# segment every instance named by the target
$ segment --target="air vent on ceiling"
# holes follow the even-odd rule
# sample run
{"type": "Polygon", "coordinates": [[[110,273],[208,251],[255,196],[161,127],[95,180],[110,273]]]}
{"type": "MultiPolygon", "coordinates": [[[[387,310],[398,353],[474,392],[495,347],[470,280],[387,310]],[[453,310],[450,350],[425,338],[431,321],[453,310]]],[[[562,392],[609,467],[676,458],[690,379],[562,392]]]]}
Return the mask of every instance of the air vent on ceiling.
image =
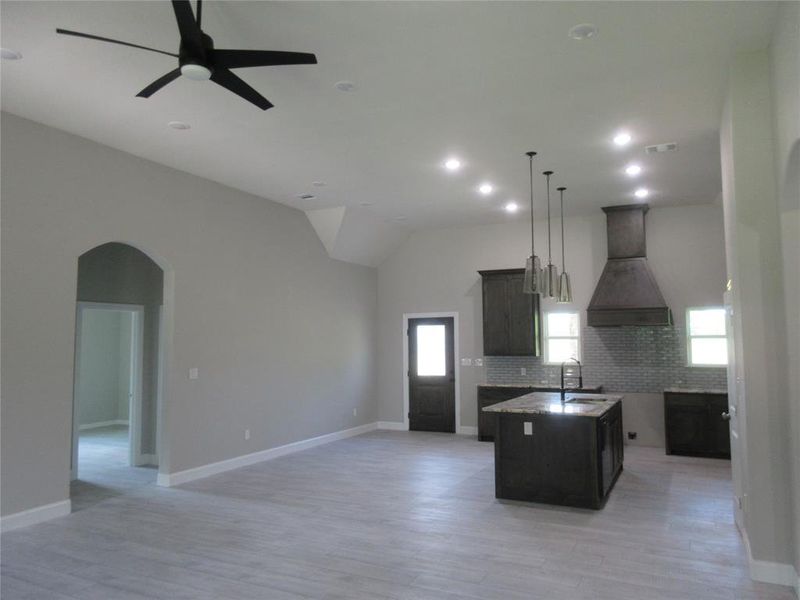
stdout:
{"type": "Polygon", "coordinates": [[[668,152],[677,151],[677,143],[662,143],[664,144],[651,145],[645,147],[645,152],[648,154],[668,152]]]}

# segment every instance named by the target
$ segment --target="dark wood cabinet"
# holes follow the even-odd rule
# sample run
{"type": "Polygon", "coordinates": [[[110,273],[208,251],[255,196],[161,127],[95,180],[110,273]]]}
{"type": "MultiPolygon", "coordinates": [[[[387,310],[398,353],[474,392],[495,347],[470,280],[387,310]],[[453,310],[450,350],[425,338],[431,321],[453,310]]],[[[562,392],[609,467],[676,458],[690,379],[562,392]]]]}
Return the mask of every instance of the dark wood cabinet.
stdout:
{"type": "Polygon", "coordinates": [[[603,506],[623,467],[621,404],[617,404],[600,418],[566,415],[503,413],[496,413],[495,474],[496,497],[501,498],[598,509],[603,506]],[[525,424],[529,423],[530,433],[525,433],[525,424]]]}
{"type": "Polygon", "coordinates": [[[728,413],[728,403],[727,394],[721,393],[664,392],[666,453],[691,456],[726,458],[730,459],[730,436],[728,422],[722,415],[728,413]]]}
{"type": "Polygon", "coordinates": [[[541,356],[541,315],[539,294],[523,294],[524,269],[507,269],[505,270],[481,271],[482,280],[484,356],[541,356]]]}
{"type": "MultiPolygon", "coordinates": [[[[560,392],[558,388],[527,386],[523,385],[517,386],[500,385],[496,386],[486,385],[479,385],[477,393],[478,427],[478,437],[480,441],[494,441],[496,415],[492,413],[482,412],[484,407],[534,392],[560,392]]],[[[603,393],[603,386],[575,389],[569,391],[584,393],[603,393]]]]}

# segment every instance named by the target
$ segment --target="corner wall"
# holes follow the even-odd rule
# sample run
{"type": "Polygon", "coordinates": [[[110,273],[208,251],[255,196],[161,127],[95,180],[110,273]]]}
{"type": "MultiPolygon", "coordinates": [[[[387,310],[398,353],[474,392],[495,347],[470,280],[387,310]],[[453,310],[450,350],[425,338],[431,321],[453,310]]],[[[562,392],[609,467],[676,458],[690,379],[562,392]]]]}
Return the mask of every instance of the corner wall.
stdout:
{"type": "Polygon", "coordinates": [[[121,241],[142,249],[165,270],[171,324],[162,437],[169,448],[159,470],[165,475],[377,421],[375,397],[376,311],[376,270],[331,260],[302,212],[152,163],[46,126],[2,112],[2,450],[2,512],[6,515],[67,500],[69,479],[77,257],[105,242],[121,241]],[[186,378],[191,367],[199,368],[199,380],[186,378]],[[251,440],[244,441],[244,428],[251,429],[251,440]]]}

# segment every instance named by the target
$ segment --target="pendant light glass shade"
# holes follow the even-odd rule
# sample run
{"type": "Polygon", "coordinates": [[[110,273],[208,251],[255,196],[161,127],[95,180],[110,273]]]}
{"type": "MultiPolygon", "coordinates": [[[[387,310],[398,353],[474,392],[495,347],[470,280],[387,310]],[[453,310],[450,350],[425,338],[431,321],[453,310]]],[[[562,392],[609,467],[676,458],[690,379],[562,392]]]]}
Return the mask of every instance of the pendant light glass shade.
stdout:
{"type": "Polygon", "coordinates": [[[533,174],[532,161],[537,152],[530,151],[525,154],[529,157],[530,190],[531,228],[531,254],[526,261],[525,273],[523,284],[523,293],[528,294],[541,294],[542,274],[541,263],[539,257],[535,255],[534,242],[534,219],[533,210],[534,206],[533,189],[533,174]]]}
{"type": "Polygon", "coordinates": [[[530,256],[526,261],[525,271],[523,285],[523,293],[530,294],[536,294],[541,292],[541,266],[539,256],[530,256]]]}
{"type": "Polygon", "coordinates": [[[560,276],[557,303],[566,304],[571,303],[573,299],[572,294],[570,278],[567,272],[562,272],[560,276]]]}
{"type": "Polygon", "coordinates": [[[571,303],[573,299],[570,278],[566,270],[565,257],[564,216],[564,195],[565,187],[559,187],[561,206],[561,234],[562,256],[562,273],[560,277],[557,298],[557,303],[566,304],[571,303]]]}

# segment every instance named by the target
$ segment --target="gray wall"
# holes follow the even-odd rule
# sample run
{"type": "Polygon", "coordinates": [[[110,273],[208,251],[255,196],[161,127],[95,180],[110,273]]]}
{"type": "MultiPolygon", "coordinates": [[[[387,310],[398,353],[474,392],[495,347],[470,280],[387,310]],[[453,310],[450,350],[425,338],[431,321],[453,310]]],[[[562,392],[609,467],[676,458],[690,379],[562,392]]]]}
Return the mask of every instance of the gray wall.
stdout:
{"type": "Polygon", "coordinates": [[[143,344],[142,393],[140,421],[141,425],[141,450],[143,454],[156,455],[158,368],[158,338],[160,309],[163,302],[163,270],[144,253],[130,245],[112,242],[93,248],[78,259],[77,301],[144,305],[143,344]]]}
{"type": "MultiPolygon", "coordinates": [[[[502,268],[523,267],[530,250],[530,226],[523,219],[503,224],[418,232],[379,267],[378,283],[379,305],[379,382],[380,420],[403,422],[402,313],[449,311],[459,311],[460,339],[459,357],[482,357],[482,306],[479,270],[502,268]]],[[[722,305],[725,283],[725,266],[722,212],[718,205],[651,209],[647,216],[648,254],[650,265],[679,327],[683,326],[687,306],[722,305]]],[[[572,277],[575,308],[585,323],[585,310],[606,260],[606,234],[605,217],[599,210],[597,215],[568,218],[566,224],[567,259],[572,277]]],[[[659,393],[629,393],[624,413],[626,430],[649,432],[639,437],[638,444],[663,445],[663,407],[659,393]]],[[[460,367],[461,426],[477,425],[476,384],[486,382],[486,367],[460,367]]],[[[537,225],[538,252],[546,251],[544,222],[537,225]]],[[[557,305],[544,300],[543,309],[548,310],[557,305]]],[[[556,221],[552,231],[560,232],[560,224],[556,221]]],[[[559,247],[560,237],[555,237],[553,247],[559,247]]]]}
{"type": "Polygon", "coordinates": [[[89,425],[113,421],[128,420],[128,397],[131,358],[130,345],[131,315],[121,312],[101,310],[89,310],[83,312],[80,342],[80,363],[77,391],[79,425],[89,425]]]}
{"type": "Polygon", "coordinates": [[[789,402],[789,433],[791,444],[788,454],[794,458],[791,468],[793,517],[794,521],[794,566],[800,578],[800,367],[800,298],[800,2],[783,2],[781,7],[771,51],[771,61],[773,84],[773,108],[776,163],[778,174],[779,214],[782,248],[786,342],[787,397],[789,402]]]}
{"type": "MultiPolygon", "coordinates": [[[[797,512],[793,507],[792,474],[798,460],[797,445],[791,439],[796,413],[789,395],[789,372],[798,370],[788,359],[787,326],[797,327],[796,317],[787,318],[785,288],[796,289],[798,256],[789,257],[789,265],[784,265],[782,235],[796,236],[796,232],[783,232],[778,177],[777,142],[773,118],[773,98],[777,87],[771,77],[771,55],[767,50],[737,56],[732,65],[721,129],[721,139],[727,266],[732,285],[732,298],[737,385],[735,390],[740,410],[733,416],[732,425],[739,433],[744,501],[744,523],[753,560],[790,565],[795,561],[793,545],[796,527],[791,526],[797,512]]],[[[797,311],[795,296],[791,311],[797,311]]]]}
{"type": "Polygon", "coordinates": [[[166,379],[160,472],[170,473],[375,421],[376,270],[331,260],[302,212],[125,154],[72,135],[4,113],[2,117],[2,430],[2,510],[5,515],[68,498],[76,287],[78,256],[109,240],[128,243],[147,252],[165,271],[164,291],[166,379]],[[190,367],[200,368],[197,381],[186,378],[190,367]],[[251,429],[251,440],[244,441],[243,429],[251,429]]]}

